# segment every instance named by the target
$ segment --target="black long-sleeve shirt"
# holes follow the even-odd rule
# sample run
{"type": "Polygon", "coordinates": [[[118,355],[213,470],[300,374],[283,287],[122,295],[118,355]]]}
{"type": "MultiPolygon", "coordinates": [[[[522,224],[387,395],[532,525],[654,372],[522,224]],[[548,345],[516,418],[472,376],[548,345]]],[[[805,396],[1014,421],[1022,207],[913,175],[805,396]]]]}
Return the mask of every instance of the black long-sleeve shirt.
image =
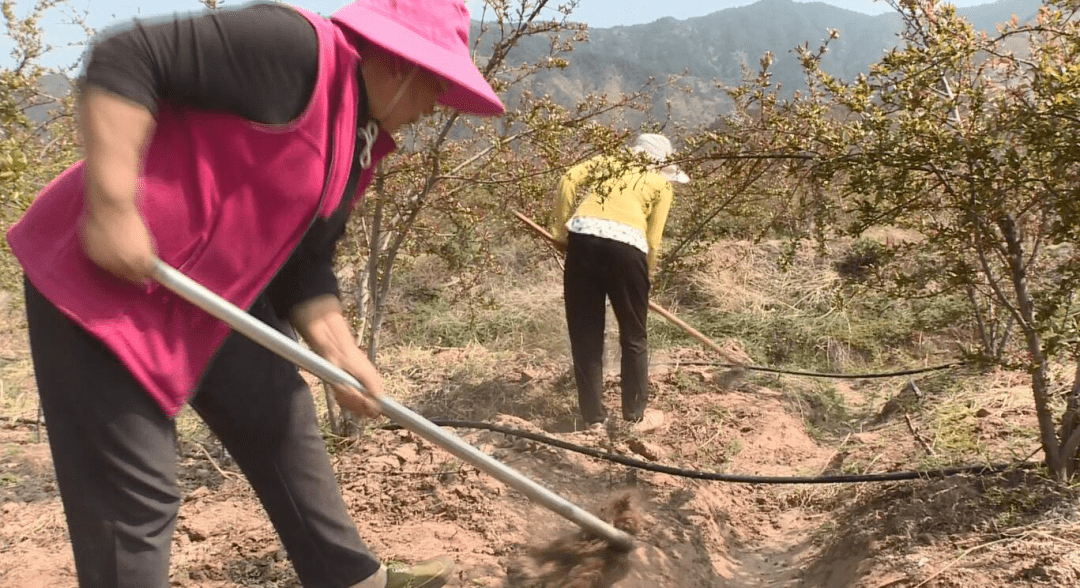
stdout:
{"type": "MultiPolygon", "coordinates": [[[[133,27],[109,34],[97,41],[90,52],[81,83],[93,85],[134,101],[155,112],[160,99],[199,109],[229,112],[263,124],[285,124],[303,113],[313,91],[318,71],[318,44],[316,32],[306,18],[291,8],[269,4],[256,4],[239,9],[218,11],[194,17],[179,17],[151,23],[136,21],[133,27]]],[[[348,206],[359,179],[360,163],[354,162],[340,208],[328,219],[317,219],[265,291],[279,316],[285,317],[294,305],[327,292],[338,295],[338,284],[332,268],[336,242],[344,232],[348,206]]],[[[359,121],[366,122],[366,108],[362,103],[359,121]]]]}

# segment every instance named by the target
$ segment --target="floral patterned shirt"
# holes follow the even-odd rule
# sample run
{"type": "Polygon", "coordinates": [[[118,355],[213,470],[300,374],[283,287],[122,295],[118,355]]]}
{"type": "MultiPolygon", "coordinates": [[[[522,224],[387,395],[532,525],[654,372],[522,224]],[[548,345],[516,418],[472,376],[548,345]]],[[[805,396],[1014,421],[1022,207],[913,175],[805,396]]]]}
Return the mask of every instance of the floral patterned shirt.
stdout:
{"type": "Polygon", "coordinates": [[[649,248],[645,234],[640,230],[620,222],[607,219],[583,216],[574,216],[568,221],[566,226],[569,232],[594,236],[613,240],[633,246],[648,255],[649,248]]]}

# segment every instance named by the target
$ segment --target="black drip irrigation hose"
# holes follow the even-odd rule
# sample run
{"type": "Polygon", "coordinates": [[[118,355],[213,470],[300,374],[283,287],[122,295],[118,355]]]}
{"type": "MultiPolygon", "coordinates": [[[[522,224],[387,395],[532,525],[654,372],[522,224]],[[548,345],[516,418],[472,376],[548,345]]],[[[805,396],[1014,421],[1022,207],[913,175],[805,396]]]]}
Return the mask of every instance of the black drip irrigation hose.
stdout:
{"type": "MultiPolygon", "coordinates": [[[[999,464],[988,464],[915,471],[904,471],[862,474],[819,476],[765,476],[715,473],[660,465],[571,443],[547,436],[483,422],[445,419],[429,419],[433,424],[444,427],[486,430],[531,440],[578,453],[639,469],[694,479],[735,483],[758,484],[822,484],[903,481],[908,480],[941,478],[958,475],[991,475],[1019,469],[1029,470],[1039,467],[1039,463],[1027,461],[999,464]]],[[[389,424],[380,428],[387,430],[401,430],[401,425],[389,424]]]]}
{"type": "Polygon", "coordinates": [[[699,366],[713,366],[734,369],[810,377],[836,379],[868,379],[897,377],[944,370],[965,365],[961,362],[957,362],[935,366],[883,373],[852,374],[826,373],[792,370],[763,366],[741,365],[727,363],[700,361],[675,361],[653,364],[654,365],[699,366]]]}

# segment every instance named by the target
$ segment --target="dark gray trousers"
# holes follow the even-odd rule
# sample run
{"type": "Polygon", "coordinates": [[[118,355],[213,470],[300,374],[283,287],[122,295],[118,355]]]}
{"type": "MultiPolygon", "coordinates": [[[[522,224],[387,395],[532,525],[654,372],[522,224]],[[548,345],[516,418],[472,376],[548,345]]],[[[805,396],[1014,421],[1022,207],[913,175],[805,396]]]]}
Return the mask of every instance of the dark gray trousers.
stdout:
{"type": "Polygon", "coordinates": [[[564,273],[564,300],[580,410],[586,423],[602,422],[608,415],[602,402],[604,330],[606,317],[605,298],[609,299],[618,323],[621,352],[621,385],[623,418],[629,421],[641,421],[648,401],[648,347],[646,326],[650,285],[646,255],[635,247],[613,240],[570,232],[568,236],[568,245],[564,273]]]}
{"type": "MultiPolygon", "coordinates": [[[[60,493],[68,523],[80,588],[164,588],[168,586],[169,549],[181,498],[177,485],[175,427],[121,363],[104,345],[61,313],[27,281],[26,304],[33,361],[60,493]]],[[[232,455],[258,495],[305,587],[345,588],[373,574],[380,565],[361,540],[345,506],[318,429],[312,394],[294,366],[235,332],[225,341],[190,403],[232,455]]],[[[280,329],[285,328],[263,296],[251,309],[254,315],[280,329]]]]}

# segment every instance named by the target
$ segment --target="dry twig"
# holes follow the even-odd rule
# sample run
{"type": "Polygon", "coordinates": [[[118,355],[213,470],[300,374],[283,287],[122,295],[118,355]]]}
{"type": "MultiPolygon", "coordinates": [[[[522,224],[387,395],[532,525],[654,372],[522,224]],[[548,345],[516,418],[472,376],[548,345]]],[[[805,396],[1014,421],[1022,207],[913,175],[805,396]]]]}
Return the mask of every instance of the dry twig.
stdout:
{"type": "Polygon", "coordinates": [[[239,477],[234,473],[225,471],[218,465],[216,461],[205,447],[200,443],[196,442],[195,444],[203,454],[209,461],[216,471],[225,479],[235,479],[239,477]]]}
{"type": "Polygon", "coordinates": [[[927,440],[919,431],[911,419],[910,413],[906,412],[904,414],[907,425],[917,443],[931,456],[936,456],[936,454],[927,440]]]}
{"type": "Polygon", "coordinates": [[[851,437],[850,432],[836,448],[834,452],[830,456],[826,463],[819,472],[819,475],[823,475],[830,471],[835,469],[838,470],[846,454],[843,456],[840,455],[843,448],[851,437]]]}

